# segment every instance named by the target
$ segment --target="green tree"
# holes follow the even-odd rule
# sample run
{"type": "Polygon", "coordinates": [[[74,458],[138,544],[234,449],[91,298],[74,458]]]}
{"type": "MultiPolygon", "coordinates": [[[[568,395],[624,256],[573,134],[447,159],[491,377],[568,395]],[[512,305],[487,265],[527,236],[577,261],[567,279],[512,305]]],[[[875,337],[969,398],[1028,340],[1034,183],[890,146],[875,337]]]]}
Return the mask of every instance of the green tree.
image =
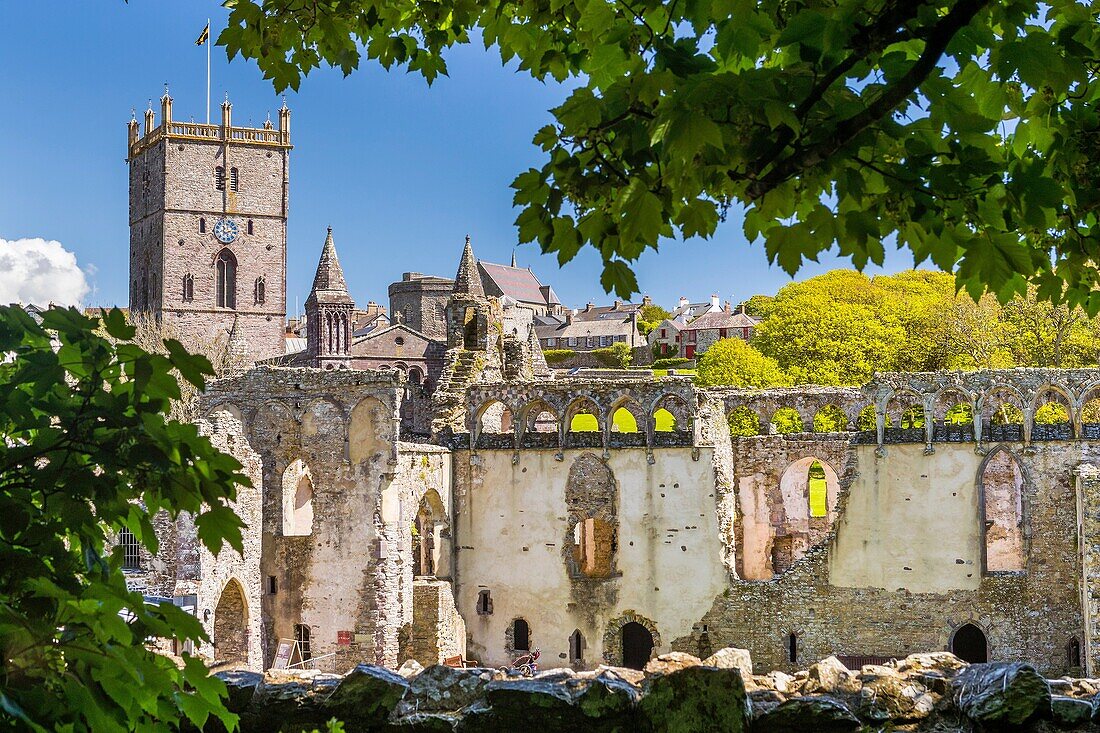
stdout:
{"type": "Polygon", "coordinates": [[[621,369],[625,369],[629,367],[633,360],[633,356],[631,348],[625,342],[617,342],[608,347],[596,349],[592,352],[598,362],[604,366],[621,369]]]}
{"type": "Polygon", "coordinates": [[[672,313],[657,304],[650,304],[640,309],[638,321],[638,326],[639,332],[646,336],[659,325],[663,321],[672,317],[672,313]]]}
{"type": "Polygon", "coordinates": [[[767,318],[756,328],[752,343],[763,354],[774,359],[782,370],[795,382],[833,385],[865,383],[875,371],[887,371],[895,368],[899,347],[907,337],[899,315],[887,306],[887,300],[867,276],[848,270],[835,270],[820,276],[787,285],[776,295],[767,318]]]}
{"type": "Polygon", "coordinates": [[[765,356],[744,341],[732,337],[719,340],[710,346],[697,360],[696,382],[702,386],[718,386],[723,385],[760,388],[786,385],[787,380],[775,360],[765,356]]]}
{"type": "Polygon", "coordinates": [[[988,290],[1004,301],[1034,284],[1043,300],[1064,298],[1094,314],[1100,311],[1100,233],[1095,212],[1100,199],[1100,145],[1096,59],[1100,30],[1092,4],[1064,0],[837,0],[833,2],[605,0],[488,0],[293,2],[282,0],[228,0],[230,23],[217,40],[230,56],[253,58],[278,90],[299,85],[302,75],[324,63],[351,74],[364,54],[388,69],[400,65],[431,80],[446,72],[445,51],[477,39],[537,79],[574,79],[573,90],[533,139],[546,159],[514,180],[520,237],[568,262],[582,247],[593,246],[603,257],[602,285],[625,296],[638,289],[629,264],[663,237],[712,236],[730,208],[744,208],[744,231],[749,240],[763,239],[769,258],[792,275],[808,259],[834,247],[858,267],[882,262],[887,241],[948,272],[975,298],[988,290]]]}
{"type": "Polygon", "coordinates": [[[218,451],[191,425],[166,418],[172,402],[182,396],[174,372],[199,389],[212,369],[207,359],[188,354],[177,341],[164,341],[165,355],[150,353],[131,342],[136,333],[117,309],[104,314],[105,337],[95,332],[101,323],[74,310],[46,310],[39,325],[19,307],[2,307],[0,315],[0,407],[0,660],[0,710],[18,729],[84,731],[175,730],[182,717],[201,728],[212,714],[232,728],[237,718],[224,709],[225,688],[200,659],[184,654],[184,668],[144,647],[148,638],[205,639],[199,620],[172,605],[146,605],[141,594],[127,591],[120,552],[109,539],[125,529],[152,553],[158,548],[151,519],[158,512],[194,514],[199,540],[215,553],[226,543],[240,550],[242,523],[229,506],[237,487],[247,481],[235,459],[218,451]]]}

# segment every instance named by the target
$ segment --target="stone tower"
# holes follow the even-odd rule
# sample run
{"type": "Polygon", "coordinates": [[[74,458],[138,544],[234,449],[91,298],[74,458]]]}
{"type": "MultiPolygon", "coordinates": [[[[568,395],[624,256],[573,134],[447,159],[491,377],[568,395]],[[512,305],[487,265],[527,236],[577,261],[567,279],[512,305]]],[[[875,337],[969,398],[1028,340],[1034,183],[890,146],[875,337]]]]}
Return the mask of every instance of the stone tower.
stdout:
{"type": "Polygon", "coordinates": [[[459,348],[467,350],[483,351],[489,348],[489,301],[486,297],[469,236],[467,236],[447,308],[448,336],[448,348],[459,348]]]}
{"type": "Polygon", "coordinates": [[[174,121],[167,88],[161,100],[161,122],[157,126],[153,109],[146,110],[143,131],[133,119],[128,128],[130,227],[130,311],[152,315],[194,348],[209,349],[225,342],[231,330],[250,360],[282,355],[286,306],[286,231],[288,204],[290,111],[283,104],[276,129],[269,120],[260,128],[234,127],[228,97],[222,106],[220,125],[174,121]]]}
{"type": "Polygon", "coordinates": [[[350,357],[351,318],[355,303],[348,292],[345,278],[338,260],[330,226],[322,251],[311,292],[304,304],[307,322],[307,350],[314,366],[327,369],[348,368],[350,357]]]}

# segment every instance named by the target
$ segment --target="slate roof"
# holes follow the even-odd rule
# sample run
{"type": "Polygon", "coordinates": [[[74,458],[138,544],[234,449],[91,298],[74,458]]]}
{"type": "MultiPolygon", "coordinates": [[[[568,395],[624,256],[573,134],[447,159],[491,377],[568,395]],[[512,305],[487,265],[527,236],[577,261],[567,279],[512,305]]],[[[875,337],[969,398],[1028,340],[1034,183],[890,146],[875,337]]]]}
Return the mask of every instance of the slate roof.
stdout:
{"type": "Polygon", "coordinates": [[[753,328],[758,325],[758,321],[752,317],[742,312],[730,313],[720,310],[706,313],[691,321],[684,330],[691,330],[745,328],[753,328]]]}

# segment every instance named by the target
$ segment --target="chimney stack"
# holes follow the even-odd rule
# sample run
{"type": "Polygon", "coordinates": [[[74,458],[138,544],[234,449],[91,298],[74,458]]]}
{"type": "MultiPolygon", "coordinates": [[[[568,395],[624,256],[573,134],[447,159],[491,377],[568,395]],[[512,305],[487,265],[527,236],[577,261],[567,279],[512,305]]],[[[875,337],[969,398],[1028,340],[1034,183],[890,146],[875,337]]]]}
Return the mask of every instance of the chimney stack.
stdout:
{"type": "Polygon", "coordinates": [[[689,305],[689,301],[686,297],[682,296],[679,299],[679,307],[684,308],[689,305]]]}
{"type": "Polygon", "coordinates": [[[719,300],[719,296],[716,294],[711,294],[711,310],[718,310],[720,306],[719,300]]]}

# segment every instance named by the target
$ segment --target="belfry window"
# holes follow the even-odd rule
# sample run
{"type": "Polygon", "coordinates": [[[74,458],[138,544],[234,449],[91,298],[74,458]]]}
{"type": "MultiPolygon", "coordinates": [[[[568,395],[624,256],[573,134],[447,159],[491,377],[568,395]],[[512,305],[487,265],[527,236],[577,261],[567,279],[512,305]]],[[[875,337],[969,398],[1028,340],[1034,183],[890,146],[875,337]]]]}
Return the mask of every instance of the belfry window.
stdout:
{"type": "Polygon", "coordinates": [[[223,191],[225,190],[225,169],[221,166],[217,166],[215,169],[215,182],[216,190],[223,191]]]}
{"type": "Polygon", "coordinates": [[[238,170],[235,166],[230,169],[230,189],[236,193],[239,189],[239,175],[238,170]]]}
{"type": "Polygon", "coordinates": [[[235,309],[236,278],[237,262],[233,254],[226,248],[218,256],[215,263],[216,273],[216,307],[235,309]]]}
{"type": "Polygon", "coordinates": [[[254,289],[254,299],[256,304],[264,304],[266,299],[266,285],[264,276],[261,276],[256,279],[254,289]]]}
{"type": "Polygon", "coordinates": [[[192,274],[189,273],[183,276],[182,285],[182,299],[185,301],[193,301],[194,279],[192,274]]]}

